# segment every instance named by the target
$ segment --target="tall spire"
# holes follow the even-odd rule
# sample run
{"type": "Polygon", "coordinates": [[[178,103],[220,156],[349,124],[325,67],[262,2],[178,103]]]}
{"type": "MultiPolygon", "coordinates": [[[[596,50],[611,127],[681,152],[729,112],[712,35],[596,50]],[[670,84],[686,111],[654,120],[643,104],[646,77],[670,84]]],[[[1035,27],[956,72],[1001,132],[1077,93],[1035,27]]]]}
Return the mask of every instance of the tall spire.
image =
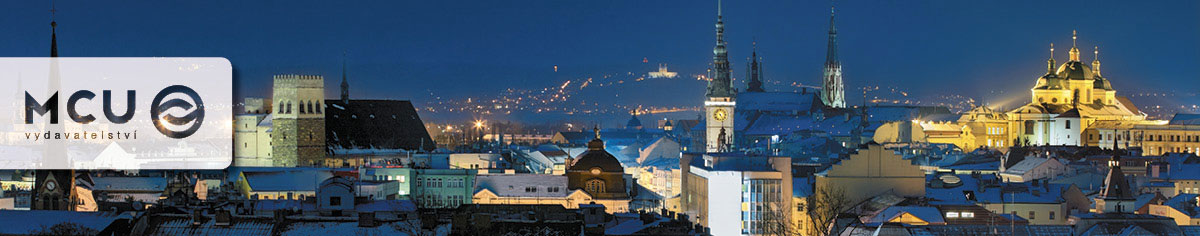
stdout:
{"type": "Polygon", "coordinates": [[[1073,45],[1069,52],[1069,60],[1072,61],[1080,61],[1080,53],[1078,48],[1077,47],[1077,31],[1073,30],[1073,34],[1072,38],[1073,42],[1073,45]]]}
{"type": "Polygon", "coordinates": [[[730,66],[728,60],[728,53],[726,49],[726,43],[723,38],[724,34],[724,25],[721,10],[721,0],[718,0],[718,10],[717,21],[715,26],[716,34],[716,44],[713,50],[714,55],[713,60],[714,74],[708,86],[706,94],[707,97],[733,97],[736,93],[732,87],[732,81],[730,73],[730,66]]]}
{"type": "Polygon", "coordinates": [[[830,21],[828,36],[827,56],[826,60],[826,64],[835,64],[839,63],[837,53],[837,32],[835,24],[835,8],[831,5],[830,17],[830,21]]]}
{"type": "Polygon", "coordinates": [[[747,92],[764,92],[762,78],[761,65],[758,60],[757,51],[756,41],[751,43],[753,49],[748,71],[749,75],[749,80],[747,83],[747,92]]]}
{"type": "Polygon", "coordinates": [[[56,36],[56,28],[57,24],[55,20],[56,11],[56,7],[52,1],[52,9],[50,10],[52,14],[52,20],[50,24],[52,27],[52,31],[51,48],[50,57],[58,57],[57,43],[56,36]]]}
{"type": "Polygon", "coordinates": [[[830,18],[830,25],[828,35],[828,40],[826,60],[824,67],[824,77],[822,82],[821,99],[825,106],[835,108],[842,108],[846,107],[844,95],[844,84],[842,76],[842,69],[837,54],[837,32],[835,24],[835,8],[831,5],[830,18]]]}
{"type": "Polygon", "coordinates": [[[1098,46],[1095,46],[1094,51],[1094,59],[1092,63],[1093,74],[1097,76],[1100,76],[1100,64],[1101,64],[1098,57],[1098,46]]]}
{"type": "Polygon", "coordinates": [[[344,50],[343,55],[342,75],[341,90],[341,99],[344,105],[349,103],[349,87],[347,75],[346,62],[346,53],[344,50]]]}

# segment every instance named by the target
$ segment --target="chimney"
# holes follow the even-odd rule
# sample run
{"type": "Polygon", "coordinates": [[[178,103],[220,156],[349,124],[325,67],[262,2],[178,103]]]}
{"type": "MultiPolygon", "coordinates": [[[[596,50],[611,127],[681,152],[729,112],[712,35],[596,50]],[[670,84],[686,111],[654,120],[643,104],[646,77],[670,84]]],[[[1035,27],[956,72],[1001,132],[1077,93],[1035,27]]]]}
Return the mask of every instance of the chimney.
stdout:
{"type": "Polygon", "coordinates": [[[358,222],[358,226],[361,227],[373,227],[377,226],[375,216],[376,216],[375,212],[359,212],[358,222]]]}

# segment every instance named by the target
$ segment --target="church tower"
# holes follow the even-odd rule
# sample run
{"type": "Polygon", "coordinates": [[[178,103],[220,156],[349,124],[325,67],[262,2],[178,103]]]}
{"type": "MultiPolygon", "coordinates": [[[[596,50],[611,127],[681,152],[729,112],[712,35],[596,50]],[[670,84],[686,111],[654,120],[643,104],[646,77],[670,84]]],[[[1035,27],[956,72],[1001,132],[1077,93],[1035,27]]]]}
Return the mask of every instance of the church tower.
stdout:
{"type": "Polygon", "coordinates": [[[344,52],[343,58],[342,81],[340,85],[341,89],[340,98],[343,104],[349,104],[349,87],[346,68],[346,57],[344,52]]]}
{"type": "Polygon", "coordinates": [[[1121,169],[1119,150],[1113,150],[1113,157],[1108,163],[1110,170],[1104,182],[1104,187],[1095,199],[1095,206],[1097,211],[1101,213],[1133,213],[1134,209],[1134,202],[1137,200],[1135,190],[1130,187],[1129,183],[1121,169]]]}
{"type": "Polygon", "coordinates": [[[724,26],[721,11],[721,2],[718,0],[718,13],[716,25],[716,44],[713,50],[713,75],[708,85],[706,93],[706,100],[704,105],[706,114],[706,152],[723,152],[728,150],[733,142],[733,121],[736,92],[733,88],[729,61],[725,42],[723,38],[724,26]]]}
{"type": "Polygon", "coordinates": [[[763,88],[762,74],[761,65],[758,60],[756,42],[751,45],[753,45],[753,49],[750,64],[747,66],[749,67],[748,74],[749,80],[747,83],[747,92],[766,92],[763,88]]]}
{"type": "Polygon", "coordinates": [[[834,10],[831,6],[830,29],[828,33],[827,58],[824,67],[824,73],[821,94],[821,100],[825,106],[835,108],[845,108],[846,104],[844,94],[844,86],[842,78],[842,68],[837,56],[837,32],[835,26],[834,10]]]}

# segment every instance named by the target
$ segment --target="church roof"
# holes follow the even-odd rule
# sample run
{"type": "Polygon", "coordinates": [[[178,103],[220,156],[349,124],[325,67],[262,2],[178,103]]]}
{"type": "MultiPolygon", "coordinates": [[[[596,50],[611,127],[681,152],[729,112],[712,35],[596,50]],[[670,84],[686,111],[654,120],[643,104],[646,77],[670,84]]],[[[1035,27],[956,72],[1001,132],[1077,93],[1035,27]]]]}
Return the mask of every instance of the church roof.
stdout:
{"type": "Polygon", "coordinates": [[[626,127],[629,128],[634,128],[641,127],[643,126],[641,122],[637,117],[635,113],[627,123],[626,127]]]}
{"type": "Polygon", "coordinates": [[[325,119],[326,142],[329,150],[346,149],[394,149],[415,150],[419,149],[430,150],[436,149],[436,145],[427,131],[416,110],[410,101],[396,100],[350,100],[349,105],[340,100],[326,100],[325,119]]]}
{"type": "Polygon", "coordinates": [[[1080,116],[1079,109],[1075,108],[1073,108],[1056,116],[1056,118],[1080,118],[1080,116]]]}
{"type": "Polygon", "coordinates": [[[588,151],[585,152],[576,157],[569,170],[576,171],[587,171],[594,167],[598,167],[604,172],[624,172],[624,167],[617,158],[605,150],[604,141],[600,139],[600,133],[598,127],[595,131],[595,139],[588,143],[588,151]]]}
{"type": "Polygon", "coordinates": [[[1079,61],[1069,61],[1059,66],[1056,73],[1058,77],[1070,80],[1080,80],[1093,79],[1097,78],[1093,75],[1093,71],[1091,67],[1079,61]]]}
{"type": "MultiPolygon", "coordinates": [[[[1109,199],[1128,199],[1130,200],[1135,199],[1135,190],[1130,187],[1129,182],[1125,177],[1119,165],[1114,164],[1110,164],[1110,170],[1105,181],[1105,187],[1101,191],[1100,198],[1109,199]]],[[[1119,162],[1120,158],[1119,151],[1115,151],[1111,162],[1119,162]]]]}

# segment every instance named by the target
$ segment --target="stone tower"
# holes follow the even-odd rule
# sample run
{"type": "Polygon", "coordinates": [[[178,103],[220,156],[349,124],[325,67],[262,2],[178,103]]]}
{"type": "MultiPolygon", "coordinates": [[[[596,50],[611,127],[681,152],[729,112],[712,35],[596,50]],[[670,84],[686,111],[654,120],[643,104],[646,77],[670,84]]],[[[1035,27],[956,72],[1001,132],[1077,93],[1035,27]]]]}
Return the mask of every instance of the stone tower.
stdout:
{"type": "Polygon", "coordinates": [[[325,155],[325,128],[324,80],[322,76],[308,75],[278,75],[274,77],[273,96],[273,115],[271,136],[272,144],[272,161],[274,166],[309,166],[319,164],[325,155]]]}
{"type": "Polygon", "coordinates": [[[830,27],[828,34],[827,57],[824,66],[824,73],[821,94],[821,100],[825,106],[835,108],[844,108],[846,105],[844,94],[844,85],[842,75],[842,68],[838,59],[837,52],[837,33],[835,25],[834,11],[831,7],[830,27]]]}

